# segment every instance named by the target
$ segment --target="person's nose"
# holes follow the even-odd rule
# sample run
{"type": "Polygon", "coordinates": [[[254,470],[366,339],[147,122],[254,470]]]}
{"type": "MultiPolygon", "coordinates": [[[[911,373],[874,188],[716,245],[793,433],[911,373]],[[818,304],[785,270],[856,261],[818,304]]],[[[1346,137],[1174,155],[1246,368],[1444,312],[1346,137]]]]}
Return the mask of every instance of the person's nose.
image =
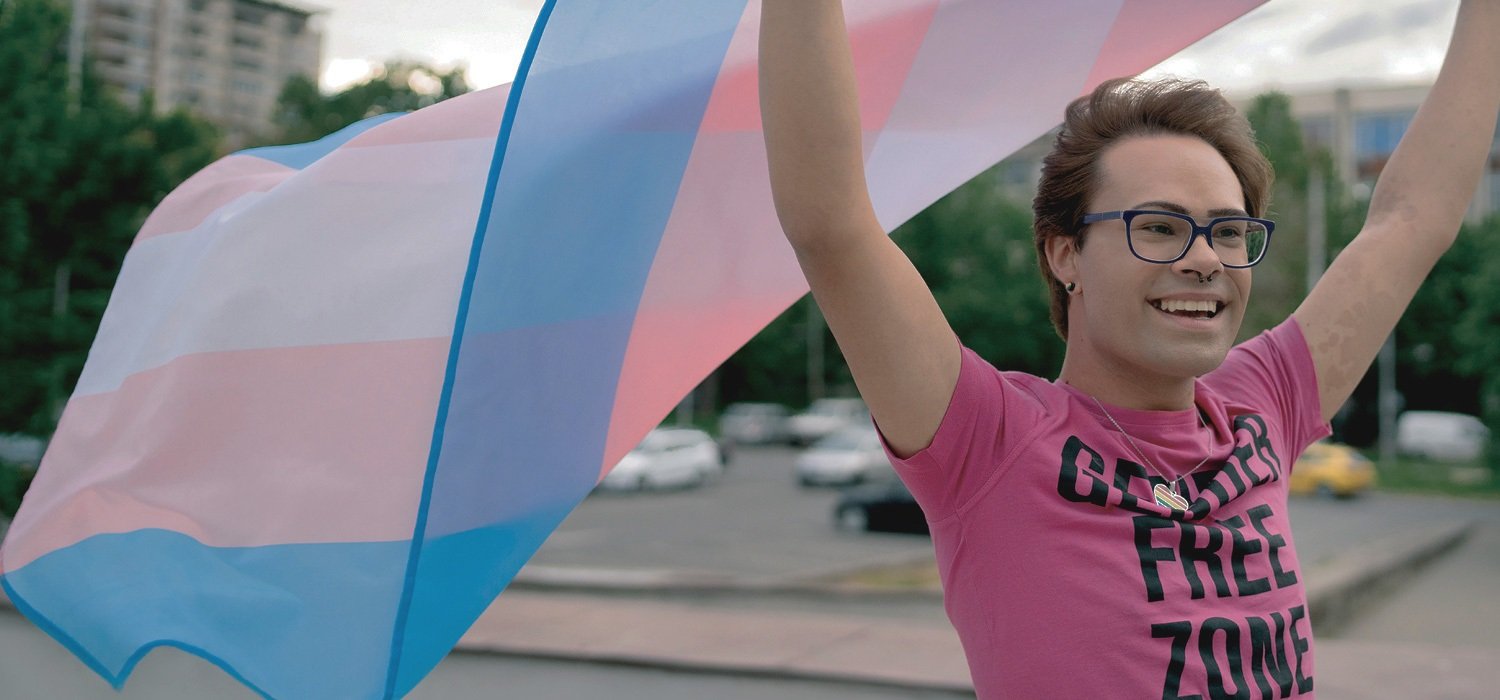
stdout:
{"type": "Polygon", "coordinates": [[[1206,235],[1195,235],[1185,255],[1173,265],[1184,274],[1194,274],[1206,279],[1224,269],[1218,253],[1213,249],[1206,235]]]}

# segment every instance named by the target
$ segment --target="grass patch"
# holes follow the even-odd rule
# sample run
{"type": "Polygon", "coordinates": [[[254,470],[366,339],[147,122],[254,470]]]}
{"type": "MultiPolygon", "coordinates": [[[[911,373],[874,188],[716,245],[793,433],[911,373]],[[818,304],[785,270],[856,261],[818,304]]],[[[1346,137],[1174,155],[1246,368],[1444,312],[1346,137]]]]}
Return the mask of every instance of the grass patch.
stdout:
{"type": "Polygon", "coordinates": [[[1390,463],[1381,464],[1377,462],[1378,488],[1387,491],[1427,493],[1486,498],[1500,498],[1500,472],[1483,460],[1461,463],[1434,462],[1406,457],[1400,457],[1390,463]]]}
{"type": "Polygon", "coordinates": [[[834,584],[880,590],[905,590],[940,589],[941,583],[936,564],[930,562],[868,568],[840,576],[830,582],[834,584]]]}

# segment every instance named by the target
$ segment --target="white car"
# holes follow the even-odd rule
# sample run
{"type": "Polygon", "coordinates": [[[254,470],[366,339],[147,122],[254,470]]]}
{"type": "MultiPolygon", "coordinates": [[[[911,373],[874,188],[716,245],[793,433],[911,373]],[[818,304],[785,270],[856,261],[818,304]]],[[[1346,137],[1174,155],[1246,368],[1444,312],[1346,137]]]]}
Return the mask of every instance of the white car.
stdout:
{"type": "Polygon", "coordinates": [[[1465,414],[1434,411],[1407,411],[1400,415],[1397,422],[1397,446],[1401,453],[1439,461],[1463,462],[1477,459],[1482,455],[1490,436],[1489,430],[1477,417],[1465,414]]]}
{"type": "Polygon", "coordinates": [[[847,485],[895,478],[894,470],[881,444],[874,428],[855,427],[842,430],[820,440],[799,456],[796,462],[796,472],[799,483],[804,486],[827,485],[847,485]]]}
{"type": "Polygon", "coordinates": [[[695,487],[702,484],[722,471],[723,461],[718,445],[705,431],[688,428],[658,428],[653,430],[604,477],[598,486],[611,490],[639,490],[695,487]]]}
{"type": "Polygon", "coordinates": [[[719,421],[719,434],[730,443],[739,444],[764,444],[782,442],[786,440],[789,411],[782,404],[751,402],[742,402],[732,404],[726,408],[719,421]]]}
{"type": "Polygon", "coordinates": [[[863,401],[857,398],[827,398],[814,401],[807,410],[791,417],[788,422],[788,438],[793,445],[808,445],[819,439],[845,428],[870,425],[869,411],[863,401]]]}

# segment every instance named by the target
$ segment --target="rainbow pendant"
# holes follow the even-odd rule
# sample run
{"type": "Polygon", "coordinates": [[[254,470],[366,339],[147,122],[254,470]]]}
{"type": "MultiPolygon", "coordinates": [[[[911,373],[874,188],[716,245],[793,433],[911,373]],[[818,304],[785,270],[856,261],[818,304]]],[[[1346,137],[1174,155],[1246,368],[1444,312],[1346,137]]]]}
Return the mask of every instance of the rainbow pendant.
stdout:
{"type": "Polygon", "coordinates": [[[1188,501],[1165,484],[1158,484],[1153,488],[1153,493],[1155,502],[1164,507],[1175,510],[1186,511],[1189,506],[1188,501]]]}

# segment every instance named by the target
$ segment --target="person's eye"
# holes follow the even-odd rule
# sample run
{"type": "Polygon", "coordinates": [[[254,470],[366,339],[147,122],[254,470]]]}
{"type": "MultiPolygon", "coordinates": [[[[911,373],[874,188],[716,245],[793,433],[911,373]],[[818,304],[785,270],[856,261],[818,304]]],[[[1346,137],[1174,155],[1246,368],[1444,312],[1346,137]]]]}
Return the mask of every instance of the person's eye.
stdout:
{"type": "Polygon", "coordinates": [[[1166,236],[1176,235],[1176,230],[1170,224],[1162,222],[1138,222],[1136,228],[1141,231],[1166,236]]]}
{"type": "Polygon", "coordinates": [[[1233,226],[1224,226],[1215,230],[1214,234],[1216,239],[1227,240],[1233,240],[1243,237],[1244,233],[1240,228],[1233,226]]]}

